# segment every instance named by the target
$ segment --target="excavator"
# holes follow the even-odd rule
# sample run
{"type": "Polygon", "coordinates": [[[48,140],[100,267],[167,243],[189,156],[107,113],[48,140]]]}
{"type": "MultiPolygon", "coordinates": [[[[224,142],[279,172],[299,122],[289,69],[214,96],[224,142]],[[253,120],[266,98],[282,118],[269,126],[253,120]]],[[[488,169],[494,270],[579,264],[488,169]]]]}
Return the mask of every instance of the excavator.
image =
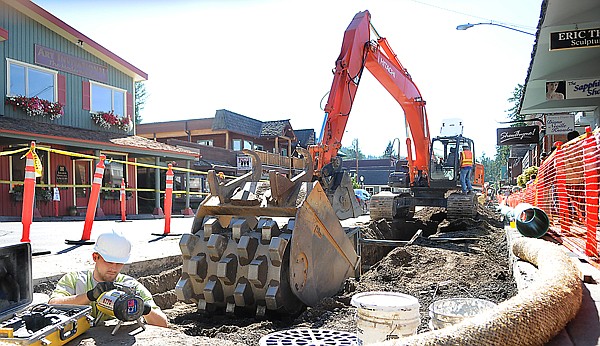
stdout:
{"type": "MultiPolygon", "coordinates": [[[[342,170],[341,160],[337,155],[354,98],[364,67],[371,71],[384,86],[397,99],[408,116],[416,148],[429,147],[429,131],[422,98],[407,72],[401,65],[385,39],[376,34],[376,40],[370,40],[371,23],[369,11],[357,13],[345,32],[340,54],[335,64],[334,77],[325,109],[325,119],[317,144],[306,149],[297,148],[298,153],[304,160],[304,171],[290,178],[275,171],[268,171],[268,181],[263,180],[262,164],[258,155],[251,151],[243,151],[252,158],[252,171],[231,181],[221,178],[212,170],[206,175],[210,193],[198,207],[190,232],[182,235],[179,244],[183,258],[182,274],[175,288],[177,300],[196,304],[200,313],[224,312],[228,314],[252,313],[259,317],[275,314],[297,314],[306,306],[314,306],[323,298],[332,296],[338,292],[347,278],[356,275],[361,264],[357,251],[359,241],[356,232],[342,227],[340,219],[359,216],[359,210],[348,173],[342,170]]],[[[426,186],[429,180],[428,149],[418,149],[416,158],[409,160],[411,179],[415,186],[426,186]]],[[[391,207],[400,210],[406,207],[393,203],[391,207]]],[[[394,202],[405,196],[395,196],[389,200],[394,202]]]]}

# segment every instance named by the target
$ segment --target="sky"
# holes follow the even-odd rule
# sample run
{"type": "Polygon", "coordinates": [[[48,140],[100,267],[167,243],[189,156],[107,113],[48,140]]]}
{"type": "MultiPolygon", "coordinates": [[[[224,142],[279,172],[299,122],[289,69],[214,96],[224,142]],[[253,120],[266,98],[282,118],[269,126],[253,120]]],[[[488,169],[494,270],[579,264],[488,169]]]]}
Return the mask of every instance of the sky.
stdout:
{"type": "MultiPolygon", "coordinates": [[[[76,0],[33,0],[39,5],[106,48],[148,74],[146,85],[148,97],[142,113],[143,123],[214,117],[216,110],[224,109],[263,121],[289,119],[293,129],[314,129],[318,135],[325,116],[323,109],[333,80],[332,71],[340,51],[344,32],[356,13],[367,10],[371,13],[371,22],[381,37],[385,37],[425,99],[432,136],[438,136],[443,119],[460,118],[464,123],[464,135],[475,140],[475,156],[494,157],[496,150],[496,128],[508,126],[498,123],[506,120],[511,104],[507,101],[518,84],[524,84],[536,37],[492,25],[479,25],[464,31],[455,30],[457,25],[468,23],[499,23],[534,33],[538,22],[542,0],[318,0],[174,0],[168,1],[76,0]]],[[[361,80],[342,142],[349,148],[357,138],[360,152],[367,155],[382,155],[389,142],[402,142],[401,154],[406,155],[404,113],[399,105],[366,70],[361,80]]]]}

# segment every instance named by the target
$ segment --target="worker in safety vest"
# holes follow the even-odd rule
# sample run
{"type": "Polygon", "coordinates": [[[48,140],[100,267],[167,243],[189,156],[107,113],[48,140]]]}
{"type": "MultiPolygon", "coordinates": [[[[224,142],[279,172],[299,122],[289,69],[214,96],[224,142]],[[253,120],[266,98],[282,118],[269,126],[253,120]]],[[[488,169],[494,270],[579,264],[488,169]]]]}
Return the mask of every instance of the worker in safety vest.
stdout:
{"type": "Polygon", "coordinates": [[[460,179],[462,191],[465,194],[472,194],[471,174],[474,163],[473,154],[470,149],[468,145],[465,144],[463,147],[463,150],[460,155],[460,179]]]}

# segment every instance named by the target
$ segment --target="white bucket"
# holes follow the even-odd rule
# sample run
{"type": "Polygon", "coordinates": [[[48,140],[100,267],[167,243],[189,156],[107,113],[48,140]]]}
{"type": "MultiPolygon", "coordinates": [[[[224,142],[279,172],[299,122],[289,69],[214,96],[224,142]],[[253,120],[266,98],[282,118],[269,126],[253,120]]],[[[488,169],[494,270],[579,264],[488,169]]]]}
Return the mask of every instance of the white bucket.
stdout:
{"type": "Polygon", "coordinates": [[[420,324],[420,316],[418,299],[412,296],[404,294],[392,292],[383,292],[376,291],[361,293],[354,295],[351,300],[351,304],[357,308],[356,320],[357,326],[357,336],[359,341],[359,345],[367,345],[387,340],[396,339],[416,334],[418,328],[420,324]]]}
{"type": "Polygon", "coordinates": [[[429,327],[433,330],[441,329],[460,322],[466,318],[474,317],[475,316],[486,311],[493,309],[497,304],[488,300],[472,298],[449,298],[433,302],[429,307],[429,314],[430,318],[429,327]]]}

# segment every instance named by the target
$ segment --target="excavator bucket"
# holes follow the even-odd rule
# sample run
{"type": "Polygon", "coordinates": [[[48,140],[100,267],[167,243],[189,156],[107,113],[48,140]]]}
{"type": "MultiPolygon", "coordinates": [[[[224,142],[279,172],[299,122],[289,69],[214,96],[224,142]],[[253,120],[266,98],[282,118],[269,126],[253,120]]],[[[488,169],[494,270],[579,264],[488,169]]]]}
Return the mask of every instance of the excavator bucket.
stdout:
{"type": "MultiPolygon", "coordinates": [[[[313,305],[323,298],[333,295],[339,290],[346,278],[353,275],[358,264],[358,257],[354,249],[353,243],[345,233],[327,196],[318,182],[312,182],[311,162],[306,163],[307,170],[290,179],[275,172],[270,172],[268,182],[260,181],[262,168],[259,157],[251,151],[246,151],[253,159],[253,171],[225,184],[212,170],[208,175],[210,193],[198,208],[192,227],[191,233],[183,235],[180,242],[183,260],[182,275],[175,288],[178,300],[196,303],[199,311],[210,313],[220,309],[230,314],[242,310],[254,312],[258,316],[263,316],[269,312],[288,314],[298,313],[305,305],[313,305]]],[[[310,161],[310,155],[304,151],[305,160],[310,161]]]]}

